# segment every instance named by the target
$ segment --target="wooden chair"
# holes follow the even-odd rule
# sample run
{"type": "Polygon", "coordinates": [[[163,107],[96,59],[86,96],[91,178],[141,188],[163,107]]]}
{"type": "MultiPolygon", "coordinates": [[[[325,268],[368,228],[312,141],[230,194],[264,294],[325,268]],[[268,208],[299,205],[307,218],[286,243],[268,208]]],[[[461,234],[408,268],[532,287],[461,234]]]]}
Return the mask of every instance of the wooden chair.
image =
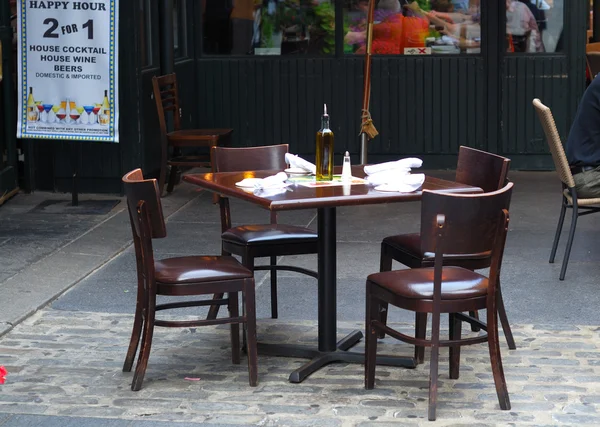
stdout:
{"type": "Polygon", "coordinates": [[[210,156],[208,152],[204,155],[182,155],[182,148],[210,147],[218,145],[229,145],[233,129],[180,129],[180,112],[176,74],[171,74],[152,78],[153,89],[158,115],[161,134],[161,168],[159,180],[159,189],[162,196],[166,177],[167,165],[171,167],[167,188],[168,193],[172,192],[177,178],[178,169],[182,167],[195,167],[210,166],[210,156]],[[172,112],[173,132],[167,132],[167,120],[165,115],[172,112]],[[172,153],[169,157],[169,148],[172,148],[172,153]]]}
{"type": "MultiPolygon", "coordinates": [[[[498,155],[467,147],[460,146],[455,177],[455,181],[465,184],[482,188],[484,192],[491,192],[500,189],[506,184],[508,171],[510,166],[510,159],[498,155]]],[[[380,271],[391,271],[393,260],[412,268],[431,267],[434,263],[433,253],[428,252],[424,246],[419,233],[390,236],[383,239],[381,247],[380,271]]],[[[472,270],[485,269],[491,265],[490,252],[482,253],[459,254],[444,256],[444,265],[460,266],[472,270]]],[[[510,349],[517,349],[512,333],[503,302],[501,291],[498,291],[499,298],[498,305],[500,318],[507,342],[510,349]]],[[[416,320],[417,328],[425,327],[427,319],[425,315],[419,315],[416,320]]],[[[418,364],[423,361],[423,348],[416,348],[416,357],[418,364]]],[[[387,318],[387,309],[383,304],[381,316],[381,320],[385,323],[387,318]]],[[[478,329],[475,325],[472,330],[477,331],[478,329]]]]}
{"type": "Polygon", "coordinates": [[[434,266],[376,273],[368,276],[366,284],[366,312],[365,387],[370,390],[374,387],[378,331],[383,331],[392,337],[419,347],[431,347],[428,420],[435,420],[436,414],[439,347],[450,347],[449,377],[456,380],[459,376],[460,346],[488,342],[492,372],[501,409],[510,410],[510,402],[502,365],[498,335],[497,304],[499,300],[499,278],[508,224],[508,210],[513,184],[509,182],[503,189],[490,193],[462,195],[424,191],[422,199],[421,224],[421,241],[423,247],[434,255],[434,266]],[[414,337],[398,332],[381,322],[379,314],[382,304],[389,304],[424,315],[432,314],[431,340],[426,339],[425,329],[416,330],[414,337]],[[491,261],[489,278],[462,267],[444,265],[447,254],[459,254],[468,255],[475,253],[490,253],[491,261]],[[482,336],[461,338],[462,321],[479,324],[488,333],[482,336]],[[449,340],[440,340],[440,313],[449,313],[449,340]],[[487,309],[487,325],[460,313],[487,309]]]}
{"type": "Polygon", "coordinates": [[[144,179],[140,168],[126,174],[123,179],[130,216],[137,264],[138,287],[136,308],[131,338],[123,368],[123,372],[130,372],[141,339],[141,346],[131,388],[136,391],[141,388],[149,358],[155,326],[172,327],[191,327],[207,325],[231,324],[232,361],[236,364],[240,363],[239,323],[246,324],[249,382],[251,386],[257,386],[257,354],[255,300],[254,280],[251,271],[242,266],[235,258],[227,256],[189,256],[154,260],[152,244],[152,239],[166,237],[166,230],[156,179],[144,179]],[[186,307],[216,305],[228,305],[230,316],[216,320],[188,320],[180,321],[156,319],[156,311],[186,307]],[[216,300],[207,299],[194,301],[189,300],[160,304],[156,303],[157,295],[180,297],[207,295],[215,293],[228,293],[228,298],[216,300]],[[244,313],[239,316],[238,295],[241,291],[242,295],[244,313]]]}
{"type": "Polygon", "coordinates": [[[600,198],[579,198],[575,187],[575,183],[570,168],[551,110],[538,99],[534,99],[533,104],[535,108],[542,125],[552,156],[557,173],[562,184],[562,197],[561,210],[554,240],[550,256],[549,262],[554,263],[556,253],[564,221],[567,208],[572,209],[572,216],[571,225],[559,278],[559,280],[564,280],[575,233],[578,217],[600,211],[600,207],[592,205],[600,205],[600,198]]]}
{"type": "Polygon", "coordinates": [[[600,51],[598,52],[588,52],[586,55],[586,61],[590,75],[590,78],[593,79],[600,73],[600,51]]]}
{"type": "MultiPolygon", "coordinates": [[[[290,225],[278,224],[276,212],[271,212],[270,224],[255,224],[232,227],[231,215],[228,198],[224,196],[219,196],[222,234],[222,254],[231,254],[241,256],[242,264],[251,270],[270,270],[271,290],[271,318],[278,318],[277,293],[277,270],[285,270],[298,272],[317,278],[318,272],[299,267],[277,264],[277,256],[313,254],[318,253],[318,236],[316,232],[308,228],[290,225]],[[270,257],[269,265],[255,266],[255,258],[270,257]]],[[[213,147],[211,151],[211,159],[214,172],[228,172],[250,170],[276,170],[281,171],[286,168],[285,155],[288,151],[288,144],[252,147],[246,148],[235,148],[213,147]]],[[[216,316],[219,307],[212,307],[209,315],[212,319],[216,316]]]]}

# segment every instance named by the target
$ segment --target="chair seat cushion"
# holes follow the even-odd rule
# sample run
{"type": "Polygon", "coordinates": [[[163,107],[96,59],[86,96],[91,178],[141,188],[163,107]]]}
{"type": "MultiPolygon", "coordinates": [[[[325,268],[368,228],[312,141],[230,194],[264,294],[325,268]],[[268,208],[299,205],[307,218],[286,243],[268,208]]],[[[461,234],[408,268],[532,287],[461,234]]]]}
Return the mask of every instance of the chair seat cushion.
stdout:
{"type": "MultiPolygon", "coordinates": [[[[397,251],[414,258],[433,261],[435,254],[431,252],[423,252],[421,249],[421,242],[420,233],[414,233],[410,234],[406,234],[390,236],[384,238],[382,242],[397,251]]],[[[444,257],[445,263],[450,262],[453,260],[475,260],[479,259],[481,260],[491,257],[491,252],[489,251],[473,254],[445,254],[444,257]]]]}
{"type": "Polygon", "coordinates": [[[296,243],[319,240],[316,232],[310,229],[302,227],[282,224],[256,224],[252,225],[246,225],[230,228],[221,235],[223,241],[245,245],[261,245],[291,243],[296,243]]]}
{"type": "MultiPolygon", "coordinates": [[[[368,276],[367,280],[388,290],[399,296],[412,299],[433,299],[433,286],[434,268],[419,268],[376,273],[368,276]]],[[[459,267],[448,266],[443,268],[442,279],[442,291],[441,296],[442,300],[451,300],[481,297],[487,295],[488,279],[484,276],[472,271],[459,267]]]]}
{"type": "Polygon", "coordinates": [[[167,258],[155,262],[155,277],[157,282],[166,284],[187,283],[198,283],[222,280],[230,280],[248,278],[253,277],[253,273],[242,265],[234,258],[230,256],[188,256],[184,257],[167,258]]]}

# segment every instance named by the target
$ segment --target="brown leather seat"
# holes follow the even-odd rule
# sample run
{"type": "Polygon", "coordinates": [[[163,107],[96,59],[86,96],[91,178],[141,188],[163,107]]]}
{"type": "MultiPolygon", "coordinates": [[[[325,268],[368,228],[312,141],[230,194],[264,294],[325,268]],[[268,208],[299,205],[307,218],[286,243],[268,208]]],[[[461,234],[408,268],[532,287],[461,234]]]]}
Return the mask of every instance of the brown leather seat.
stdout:
{"type": "Polygon", "coordinates": [[[137,265],[138,287],[136,309],[130,342],[123,368],[124,373],[131,371],[136,353],[140,345],[139,356],[131,388],[136,391],[141,388],[149,358],[155,326],[174,327],[188,327],[223,324],[231,324],[232,363],[240,364],[240,355],[239,324],[244,324],[247,329],[244,336],[248,355],[249,382],[251,386],[257,386],[257,354],[255,300],[253,272],[243,266],[232,256],[192,256],[169,258],[155,261],[153,256],[152,239],[166,237],[166,228],[156,179],[145,180],[139,168],[123,176],[123,181],[130,215],[137,265]],[[212,320],[201,319],[187,320],[156,319],[156,311],[189,307],[213,306],[228,305],[229,317],[212,320]],[[227,298],[177,301],[157,304],[157,295],[176,297],[208,295],[216,293],[227,294],[227,298]],[[243,315],[239,316],[238,293],[242,294],[243,315]]]}
{"type": "Polygon", "coordinates": [[[293,244],[298,241],[302,242],[308,239],[316,241],[315,231],[307,228],[300,227],[281,224],[262,224],[260,225],[245,225],[232,228],[222,233],[222,240],[230,243],[247,244],[255,244],[259,245],[263,244],[282,243],[288,243],[293,244]]]}
{"type": "Polygon", "coordinates": [[[155,278],[158,284],[175,284],[211,282],[215,280],[223,280],[238,279],[248,277],[248,269],[242,266],[235,258],[226,256],[189,256],[185,257],[170,258],[155,261],[155,278]]]}
{"type": "MultiPolygon", "coordinates": [[[[459,149],[455,181],[480,188],[485,192],[496,191],[505,185],[510,164],[510,159],[490,153],[468,147],[462,146],[459,149]]],[[[432,267],[434,262],[433,254],[427,252],[422,248],[421,233],[408,234],[389,236],[383,239],[381,246],[380,271],[391,271],[393,260],[412,268],[432,267]]],[[[444,255],[444,265],[458,266],[473,270],[488,268],[491,262],[490,252],[474,253],[448,254],[444,255]]],[[[507,342],[510,349],[517,349],[503,303],[501,291],[498,292],[500,300],[498,306],[499,314],[507,342]]],[[[383,304],[381,317],[383,323],[387,317],[387,309],[383,304]]],[[[419,362],[423,360],[422,353],[416,357],[419,362]]],[[[478,327],[473,324],[473,330],[477,331],[478,327]]],[[[476,312],[470,314],[476,317],[476,312]]]]}
{"type": "MultiPolygon", "coordinates": [[[[232,227],[232,222],[228,199],[221,195],[219,199],[221,213],[222,241],[222,248],[223,254],[239,255],[242,259],[242,264],[251,270],[270,270],[271,288],[271,318],[278,318],[277,289],[277,270],[283,270],[299,272],[317,278],[317,272],[300,267],[277,264],[277,257],[284,255],[295,255],[314,254],[318,253],[318,237],[317,232],[308,228],[294,225],[278,224],[276,213],[271,211],[271,224],[252,224],[232,227]],[[255,266],[255,259],[261,257],[270,257],[269,265],[255,266]]],[[[266,170],[281,171],[286,168],[285,155],[288,151],[288,144],[279,145],[239,148],[212,147],[211,152],[211,159],[214,172],[230,172],[250,170],[266,170]]],[[[219,310],[215,305],[209,313],[210,318],[214,318],[219,310]]],[[[220,298],[219,294],[214,298],[220,298]]]]}
{"type": "Polygon", "coordinates": [[[508,228],[508,210],[513,184],[509,182],[503,189],[489,193],[469,195],[462,195],[424,191],[422,198],[421,225],[421,248],[434,254],[434,268],[417,268],[376,273],[368,276],[366,284],[366,307],[365,388],[370,389],[374,388],[377,351],[377,335],[381,332],[420,348],[431,347],[429,387],[429,420],[436,420],[439,347],[450,347],[449,377],[456,380],[459,376],[460,346],[487,342],[489,347],[491,367],[500,406],[504,410],[510,409],[510,402],[502,365],[498,335],[497,305],[499,301],[499,281],[502,257],[508,228]],[[417,322],[414,337],[405,334],[393,329],[381,320],[380,311],[389,305],[416,312],[417,322]],[[486,253],[491,253],[490,273],[488,277],[462,267],[445,266],[446,254],[486,253]],[[462,321],[474,324],[487,331],[487,335],[462,338],[462,321]],[[449,340],[440,340],[440,313],[449,313],[449,340]],[[472,312],[486,308],[487,324],[466,315],[461,312],[472,312]],[[431,312],[432,320],[431,339],[426,339],[426,314],[431,312]]]}
{"type": "Polygon", "coordinates": [[[195,167],[210,166],[210,153],[202,154],[183,154],[182,148],[191,147],[196,148],[200,147],[225,146],[230,145],[233,129],[181,129],[181,123],[180,118],[182,114],[179,104],[178,90],[176,74],[152,77],[153,91],[158,115],[161,134],[161,167],[159,181],[159,191],[162,196],[166,176],[167,166],[171,167],[167,188],[168,193],[172,192],[177,178],[178,169],[182,167],[195,167]],[[167,133],[166,113],[171,113],[173,122],[173,131],[167,133]],[[171,148],[173,154],[168,154],[171,148]]]}
{"type": "MultiPolygon", "coordinates": [[[[421,268],[403,271],[402,281],[397,280],[397,275],[393,272],[383,272],[370,275],[368,279],[393,292],[398,296],[413,299],[433,299],[433,288],[434,268],[421,268]]],[[[443,281],[444,285],[441,292],[441,300],[452,300],[485,296],[488,288],[488,279],[480,274],[458,267],[449,266],[443,269],[443,281]]]]}

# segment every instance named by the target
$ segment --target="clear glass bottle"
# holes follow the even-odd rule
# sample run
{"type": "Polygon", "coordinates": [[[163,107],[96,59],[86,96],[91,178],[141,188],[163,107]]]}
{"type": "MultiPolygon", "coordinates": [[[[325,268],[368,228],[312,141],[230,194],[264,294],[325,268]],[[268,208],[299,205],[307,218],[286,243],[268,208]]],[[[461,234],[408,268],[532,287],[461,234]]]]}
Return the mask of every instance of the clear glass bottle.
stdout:
{"type": "Polygon", "coordinates": [[[325,104],[321,122],[321,127],[316,135],[316,181],[329,181],[333,180],[333,163],[334,141],[334,135],[330,128],[330,120],[325,104]]]}

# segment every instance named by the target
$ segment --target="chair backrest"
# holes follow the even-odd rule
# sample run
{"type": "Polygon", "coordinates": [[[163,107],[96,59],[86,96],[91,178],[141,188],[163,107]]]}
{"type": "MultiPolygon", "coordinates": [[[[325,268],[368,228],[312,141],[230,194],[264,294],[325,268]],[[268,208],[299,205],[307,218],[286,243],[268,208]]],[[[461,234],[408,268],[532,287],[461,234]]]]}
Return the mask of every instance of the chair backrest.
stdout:
{"type": "Polygon", "coordinates": [[[499,218],[503,209],[508,211],[512,193],[513,183],[509,183],[500,190],[488,193],[470,194],[454,194],[424,190],[422,196],[421,219],[421,247],[426,252],[436,252],[437,228],[437,216],[441,214],[445,216],[445,230],[443,254],[448,255],[467,255],[491,252],[494,246],[499,218]]]}
{"type": "Polygon", "coordinates": [[[588,52],[586,55],[586,59],[588,68],[589,68],[590,76],[592,79],[595,78],[598,73],[600,73],[600,51],[596,51],[592,52],[588,52]]]}
{"type": "Polygon", "coordinates": [[[600,42],[594,42],[586,44],[586,53],[593,52],[599,52],[600,50],[600,42]]]}
{"type": "Polygon", "coordinates": [[[538,98],[533,100],[533,105],[537,113],[539,118],[548,143],[559,179],[569,188],[573,188],[575,184],[563,146],[552,114],[550,108],[544,105],[538,98]]]}
{"type": "Polygon", "coordinates": [[[214,172],[232,172],[250,170],[281,170],[286,169],[285,156],[289,148],[288,144],[281,144],[277,145],[237,148],[231,148],[215,146],[211,147],[211,164],[214,172]]]}
{"type": "Polygon", "coordinates": [[[464,184],[482,188],[484,192],[491,192],[502,188],[505,186],[510,165],[510,159],[492,153],[460,145],[457,163],[455,181],[464,184]]]}
{"type": "Polygon", "coordinates": [[[152,238],[161,238],[166,237],[166,227],[163,214],[161,202],[156,179],[144,179],[141,169],[136,169],[129,172],[122,178],[128,205],[133,231],[138,238],[142,235],[137,218],[140,203],[144,201],[144,210],[147,211],[152,238]]]}
{"type": "Polygon", "coordinates": [[[168,113],[172,114],[174,130],[180,130],[179,100],[176,74],[171,74],[160,76],[154,76],[152,79],[153,91],[156,104],[160,128],[163,135],[166,135],[167,131],[167,127],[166,118],[168,113]]]}
{"type": "MultiPolygon", "coordinates": [[[[213,172],[233,172],[251,170],[282,170],[286,168],[285,155],[288,151],[288,144],[281,144],[277,145],[236,148],[232,148],[215,146],[211,147],[211,164],[213,172]]],[[[232,227],[232,224],[228,198],[219,196],[218,200],[220,205],[221,223],[222,232],[232,227]]],[[[277,212],[271,210],[270,219],[271,223],[277,223],[277,212]]]]}

